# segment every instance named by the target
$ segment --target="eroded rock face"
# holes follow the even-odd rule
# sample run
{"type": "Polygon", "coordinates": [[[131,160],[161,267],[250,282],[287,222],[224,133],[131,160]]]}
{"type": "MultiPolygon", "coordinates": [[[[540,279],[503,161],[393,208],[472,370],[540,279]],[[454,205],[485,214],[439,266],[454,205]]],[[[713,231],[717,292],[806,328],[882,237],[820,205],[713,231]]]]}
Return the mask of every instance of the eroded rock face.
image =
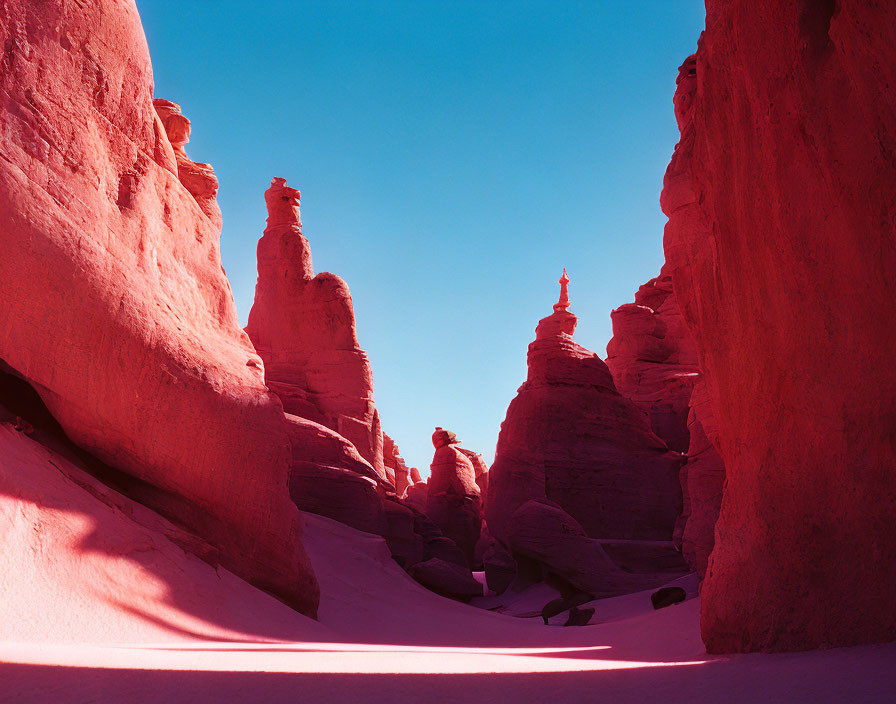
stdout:
{"type": "Polygon", "coordinates": [[[680,549],[690,565],[696,570],[701,579],[705,576],[709,558],[714,545],[715,526],[721,506],[725,476],[724,462],[709,437],[717,434],[705,383],[700,379],[694,389],[688,423],[690,438],[687,463],[682,469],[682,487],[685,498],[685,506],[680,523],[680,549]]]}
{"type": "Polygon", "coordinates": [[[635,574],[625,572],[617,566],[600,545],[599,541],[589,537],[575,519],[550,500],[529,500],[514,512],[508,532],[508,546],[521,570],[531,578],[555,581],[559,578],[563,582],[596,598],[605,598],[638,591],[660,585],[669,579],[669,575],[635,574]]]}
{"type": "Polygon", "coordinates": [[[267,226],[258,244],[258,281],[246,331],[264,363],[265,382],[281,400],[287,412],[327,426],[352,442],[382,478],[386,478],[383,456],[383,437],[379,416],[374,404],[372,373],[368,357],[358,344],[351,296],[345,281],[331,273],[314,274],[309,242],[303,237],[299,209],[300,192],[287,186],[285,179],[275,177],[265,195],[268,211],[267,226]]]}
{"type": "Polygon", "coordinates": [[[703,578],[714,540],[714,528],[719,512],[725,465],[705,432],[701,421],[705,421],[715,433],[712,411],[698,365],[696,346],[684,322],[674,294],[672,278],[667,264],[660,275],[639,288],[634,303],[621,306],[612,312],[614,336],[609,343],[607,364],[618,390],[642,409],[648,416],[652,429],[670,448],[687,454],[687,462],[681,467],[682,511],[675,525],[673,540],[691,567],[703,578]]]}
{"type": "Polygon", "coordinates": [[[554,307],[554,313],[538,323],[535,341],[528,346],[528,377],[511,403],[499,435],[496,457],[489,474],[489,494],[485,512],[491,534],[507,544],[513,513],[529,500],[549,499],[564,509],[592,538],[605,538],[671,541],[674,524],[680,511],[681,493],[677,476],[682,457],[669,451],[664,443],[649,429],[645,413],[616,391],[610,372],[600,357],[577,344],[572,337],[578,319],[567,310],[569,303],[564,282],[560,300],[554,307]]]}
{"type": "Polygon", "coordinates": [[[441,530],[448,539],[452,540],[463,552],[470,567],[474,565],[475,547],[480,535],[482,520],[481,513],[480,490],[476,480],[476,470],[467,453],[457,446],[459,442],[454,433],[437,427],[432,438],[435,451],[428,483],[425,513],[441,530]]]}
{"type": "Polygon", "coordinates": [[[70,438],[109,465],[132,474],[158,490],[149,503],[220,549],[224,566],[309,615],[317,612],[317,585],[301,543],[301,519],[288,494],[290,444],[281,404],[265,387],[259,358],[241,329],[219,255],[220,216],[214,198],[216,183],[211,167],[189,161],[184,151],[189,125],[173,102],[153,106],[151,65],[136,6],[132,1],[93,3],[4,1],[0,29],[0,247],[0,358],[34,387],[70,438]]]}
{"type": "Polygon", "coordinates": [[[894,344],[891,290],[896,268],[893,196],[896,191],[896,64],[892,39],[896,34],[896,6],[890,3],[708,1],[706,30],[697,54],[682,66],[674,103],[682,136],[665,178],[661,205],[669,218],[664,243],[678,301],[699,350],[728,479],[702,593],[702,633],[709,651],[794,650],[896,639],[896,562],[890,558],[896,529],[896,442],[896,377],[886,363],[894,344]]]}
{"type": "Polygon", "coordinates": [[[405,496],[408,488],[412,483],[409,469],[404,459],[400,454],[398,446],[391,437],[383,433],[384,463],[387,473],[391,475],[391,479],[394,485],[396,494],[399,498],[405,496]]]}
{"type": "Polygon", "coordinates": [[[488,467],[483,458],[482,454],[465,448],[458,447],[457,449],[464,453],[470,461],[474,468],[475,478],[476,483],[480,491],[480,498],[483,508],[488,489],[488,467]]]}
{"type": "Polygon", "coordinates": [[[699,375],[695,345],[684,324],[673,293],[671,276],[665,271],[639,288],[634,303],[622,305],[611,313],[614,335],[607,347],[607,364],[619,393],[633,401],[647,413],[652,431],[664,441],[670,449],[683,453],[687,452],[689,444],[688,420],[689,402],[693,387],[699,375]]]}

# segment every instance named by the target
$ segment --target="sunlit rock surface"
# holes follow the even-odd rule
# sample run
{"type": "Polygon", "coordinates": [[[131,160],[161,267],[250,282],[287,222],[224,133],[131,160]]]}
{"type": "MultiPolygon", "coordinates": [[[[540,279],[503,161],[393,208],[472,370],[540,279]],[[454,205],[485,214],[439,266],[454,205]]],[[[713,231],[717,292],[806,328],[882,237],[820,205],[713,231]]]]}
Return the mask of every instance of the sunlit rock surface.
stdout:
{"type": "Polygon", "coordinates": [[[358,344],[351,296],[346,282],[332,273],[314,274],[310,246],[303,234],[299,210],[300,192],[288,186],[283,178],[274,178],[265,195],[268,211],[267,225],[258,245],[258,278],[255,295],[246,330],[264,363],[265,382],[280,398],[287,412],[327,426],[352,442],[382,478],[386,478],[383,456],[383,437],[379,416],[374,404],[372,372],[368,357],[358,344]]]}
{"type": "Polygon", "coordinates": [[[217,183],[212,169],[185,156],[190,124],[176,104],[163,100],[153,105],[151,63],[136,7],[132,1],[84,3],[8,0],[0,8],[0,247],[0,358],[35,388],[71,439],[110,465],[130,473],[158,490],[148,501],[218,548],[224,566],[310,615],[317,609],[317,586],[301,542],[301,519],[287,492],[290,444],[281,404],[265,387],[260,359],[240,327],[219,254],[220,217],[215,199],[217,183]]]}

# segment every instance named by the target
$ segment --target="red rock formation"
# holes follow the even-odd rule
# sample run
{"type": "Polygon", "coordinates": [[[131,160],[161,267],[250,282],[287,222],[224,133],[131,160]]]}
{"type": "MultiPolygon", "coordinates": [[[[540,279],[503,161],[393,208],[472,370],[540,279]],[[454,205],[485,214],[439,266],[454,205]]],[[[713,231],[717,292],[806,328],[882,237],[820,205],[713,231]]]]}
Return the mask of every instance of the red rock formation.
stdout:
{"type": "Polygon", "coordinates": [[[481,454],[472,450],[458,447],[459,451],[465,454],[470,461],[474,468],[475,480],[480,492],[480,500],[483,508],[488,489],[488,468],[481,454]]]}
{"type": "Polygon", "coordinates": [[[710,652],[803,649],[893,640],[896,636],[896,561],[890,558],[896,531],[896,444],[896,375],[886,363],[894,344],[891,289],[896,271],[896,222],[892,204],[896,186],[896,64],[892,39],[896,34],[896,5],[848,0],[813,2],[713,0],[707,3],[707,28],[697,54],[683,64],[674,103],[682,136],[666,175],[661,205],[669,217],[664,244],[679,304],[698,346],[728,477],[715,542],[702,592],[702,633],[710,652]]]}
{"type": "Polygon", "coordinates": [[[400,453],[398,447],[390,436],[384,433],[383,436],[383,448],[384,462],[387,472],[392,474],[392,481],[395,487],[396,496],[401,497],[405,496],[408,487],[411,483],[409,468],[400,453]]]}
{"type": "Polygon", "coordinates": [[[724,463],[704,431],[701,419],[714,427],[712,413],[698,367],[696,347],[684,323],[672,289],[672,278],[665,265],[660,276],[642,285],[635,297],[635,303],[621,306],[612,313],[614,336],[608,345],[608,364],[618,391],[633,401],[648,414],[652,429],[673,449],[687,453],[687,461],[680,470],[683,508],[675,527],[673,539],[691,566],[703,578],[713,544],[714,526],[718,516],[724,479],[724,463]]]}
{"type": "MultiPolygon", "coordinates": [[[[514,512],[508,531],[508,546],[515,557],[521,573],[531,579],[553,581],[558,577],[564,582],[597,598],[605,598],[652,588],[670,580],[670,574],[633,574],[622,570],[607,554],[598,540],[588,537],[584,530],[573,517],[549,500],[537,499],[526,502],[514,512]]],[[[486,571],[495,569],[490,559],[486,564],[486,571]]]]}
{"type": "Polygon", "coordinates": [[[437,427],[432,437],[435,450],[427,491],[426,514],[441,530],[445,536],[455,542],[465,555],[470,566],[474,564],[475,546],[479,538],[481,529],[481,513],[480,490],[476,480],[476,471],[466,451],[460,449],[455,434],[437,427]]]}
{"type": "Polygon", "coordinates": [[[316,613],[317,585],[301,543],[301,519],[287,492],[290,441],[280,402],[265,389],[260,361],[239,324],[219,254],[220,219],[214,197],[216,182],[209,166],[191,163],[183,151],[188,126],[173,103],[158,104],[166,125],[153,108],[151,64],[134,1],[92,3],[3,1],[0,13],[0,247],[0,357],[36,389],[70,438],[107,463],[132,474],[156,489],[152,504],[220,549],[224,566],[308,614],[316,613]]]}
{"type": "Polygon", "coordinates": [[[721,505],[725,475],[724,463],[709,437],[717,433],[705,385],[701,379],[694,388],[688,425],[690,436],[687,464],[682,468],[682,486],[685,504],[680,522],[680,547],[689,564],[697,571],[701,578],[705,576],[710,555],[714,545],[715,528],[721,505]]]}
{"type": "Polygon", "coordinates": [[[352,442],[382,478],[387,478],[383,462],[383,437],[378,413],[374,405],[372,372],[367,355],[358,344],[351,296],[347,284],[339,277],[329,273],[314,275],[310,247],[303,235],[299,211],[300,192],[286,185],[285,179],[275,177],[265,195],[268,211],[267,226],[258,244],[258,279],[255,298],[246,330],[264,363],[265,382],[280,398],[287,412],[327,426],[352,442]]]}
{"type": "Polygon", "coordinates": [[[554,307],[554,313],[540,321],[528,352],[529,377],[511,403],[500,432],[495,459],[491,469],[486,515],[491,534],[506,544],[514,511],[531,499],[550,499],[571,515],[591,537],[669,541],[680,509],[681,493],[677,478],[681,457],[668,451],[664,443],[650,431],[644,413],[617,392],[607,366],[597,355],[575,343],[572,336],[577,320],[567,309],[569,305],[564,274],[560,301],[554,307]]]}
{"type": "Polygon", "coordinates": [[[690,396],[698,375],[696,348],[690,334],[685,327],[672,290],[671,276],[664,271],[639,289],[633,304],[622,305],[611,313],[614,335],[607,347],[607,364],[619,393],[633,401],[648,414],[651,428],[672,450],[684,453],[688,451],[689,437],[687,425],[690,396]]]}

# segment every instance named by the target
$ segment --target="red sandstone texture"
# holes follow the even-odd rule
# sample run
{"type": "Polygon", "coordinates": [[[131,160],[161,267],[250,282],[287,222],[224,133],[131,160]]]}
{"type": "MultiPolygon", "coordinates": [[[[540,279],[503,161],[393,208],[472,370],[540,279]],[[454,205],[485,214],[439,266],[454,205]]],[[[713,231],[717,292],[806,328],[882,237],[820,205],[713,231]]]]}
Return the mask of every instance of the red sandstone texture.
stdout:
{"type": "Polygon", "coordinates": [[[670,541],[682,501],[678,473],[682,459],[649,429],[644,412],[617,392],[606,364],[595,354],[577,344],[572,337],[578,319],[566,309],[569,305],[564,276],[560,301],[554,307],[554,313],[540,321],[528,352],[528,377],[509,406],[497,443],[496,457],[489,474],[489,494],[485,512],[491,535],[507,544],[513,515],[527,501],[547,499],[562,507],[592,538],[670,541]]]}
{"type": "Polygon", "coordinates": [[[710,652],[803,649],[884,641],[896,639],[896,562],[891,558],[896,529],[896,442],[896,376],[885,362],[894,347],[892,285],[896,271],[896,223],[892,204],[896,186],[896,68],[893,39],[896,34],[896,5],[852,0],[809,2],[713,0],[707,3],[707,28],[696,55],[683,64],[674,103],[682,136],[666,175],[661,205],[669,218],[664,243],[679,305],[697,343],[728,476],[715,542],[702,592],[702,634],[710,652]]]}
{"type": "Polygon", "coordinates": [[[359,346],[351,297],[347,284],[338,276],[328,273],[314,275],[310,246],[303,234],[299,210],[300,192],[287,186],[285,179],[275,177],[265,195],[268,211],[267,226],[258,244],[258,283],[246,330],[264,364],[265,382],[279,396],[287,412],[327,426],[352,442],[382,478],[386,478],[383,456],[383,437],[379,416],[374,404],[372,371],[367,355],[359,346]]]}
{"type": "Polygon", "coordinates": [[[0,358],[34,387],[70,438],[109,464],[141,479],[159,490],[152,502],[160,512],[178,506],[175,519],[219,548],[226,567],[307,614],[316,613],[318,588],[301,543],[301,517],[289,497],[287,485],[291,448],[281,404],[265,387],[260,360],[241,329],[219,256],[220,217],[215,198],[217,182],[210,166],[191,162],[184,153],[190,126],[176,105],[163,100],[153,106],[151,65],[136,6],[129,0],[112,3],[4,0],[0,9],[0,247],[0,358]]]}
{"type": "Polygon", "coordinates": [[[622,305],[611,313],[614,334],[607,347],[607,364],[619,393],[633,401],[648,414],[651,430],[673,450],[684,453],[688,451],[689,437],[687,425],[690,395],[699,373],[695,345],[684,324],[673,293],[671,276],[664,270],[660,275],[644,284],[636,294],[634,303],[622,305]]]}
{"type": "Polygon", "coordinates": [[[686,560],[697,572],[701,578],[705,577],[709,558],[714,545],[715,526],[721,506],[725,476],[725,465],[709,436],[716,437],[717,431],[704,381],[700,379],[695,386],[690,402],[691,406],[688,422],[690,438],[687,462],[682,469],[683,511],[678,524],[680,548],[686,560]]]}
{"type": "Polygon", "coordinates": [[[696,347],[685,325],[674,294],[672,278],[665,265],[660,275],[640,287],[633,304],[626,304],[611,312],[614,336],[609,343],[607,364],[618,390],[642,409],[648,416],[652,430],[673,449],[687,454],[687,461],[680,470],[683,505],[682,512],[676,523],[673,540],[691,566],[703,578],[713,544],[714,528],[719,512],[725,465],[705,432],[701,420],[715,428],[705,386],[698,368],[696,347]]]}
{"type": "Polygon", "coordinates": [[[404,459],[400,454],[398,446],[391,437],[384,433],[383,436],[383,448],[384,464],[387,474],[391,476],[391,480],[394,485],[397,497],[405,497],[408,488],[413,482],[411,476],[411,468],[409,469],[404,459]]]}
{"type": "Polygon", "coordinates": [[[472,450],[458,447],[458,450],[467,456],[474,468],[475,480],[480,492],[480,498],[483,508],[488,489],[489,469],[481,454],[472,450]]]}
{"type": "Polygon", "coordinates": [[[477,471],[469,456],[478,454],[459,448],[455,433],[436,427],[432,437],[435,451],[428,483],[425,513],[441,530],[445,536],[454,542],[463,552],[469,567],[474,566],[475,547],[480,535],[482,521],[480,488],[477,482],[477,471]]]}

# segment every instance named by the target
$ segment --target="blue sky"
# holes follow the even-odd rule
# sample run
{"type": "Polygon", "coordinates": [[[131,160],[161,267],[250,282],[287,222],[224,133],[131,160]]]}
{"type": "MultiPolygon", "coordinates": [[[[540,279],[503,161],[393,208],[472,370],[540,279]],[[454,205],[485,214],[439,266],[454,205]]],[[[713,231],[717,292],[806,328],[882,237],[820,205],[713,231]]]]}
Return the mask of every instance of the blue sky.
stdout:
{"type": "Polygon", "coordinates": [[[433,453],[429,438],[436,424],[454,430],[465,445],[491,459],[506,408],[526,374],[525,354],[538,320],[551,312],[563,266],[569,268],[571,310],[580,317],[576,340],[605,357],[612,308],[631,300],[639,285],[656,274],[662,263],[663,216],[657,204],[664,171],[678,136],[671,103],[678,66],[694,49],[705,19],[700,0],[553,2],[250,2],[228,0],[137,0],[153,59],[156,95],[179,102],[193,124],[190,158],[213,163],[221,183],[219,201],[223,212],[222,255],[243,324],[252,305],[256,275],[255,248],[266,220],[263,193],[275,175],[302,191],[302,219],[317,271],[333,271],[347,280],[353,294],[359,339],[373,363],[376,400],[386,431],[396,439],[406,460],[426,473],[433,453]]]}

